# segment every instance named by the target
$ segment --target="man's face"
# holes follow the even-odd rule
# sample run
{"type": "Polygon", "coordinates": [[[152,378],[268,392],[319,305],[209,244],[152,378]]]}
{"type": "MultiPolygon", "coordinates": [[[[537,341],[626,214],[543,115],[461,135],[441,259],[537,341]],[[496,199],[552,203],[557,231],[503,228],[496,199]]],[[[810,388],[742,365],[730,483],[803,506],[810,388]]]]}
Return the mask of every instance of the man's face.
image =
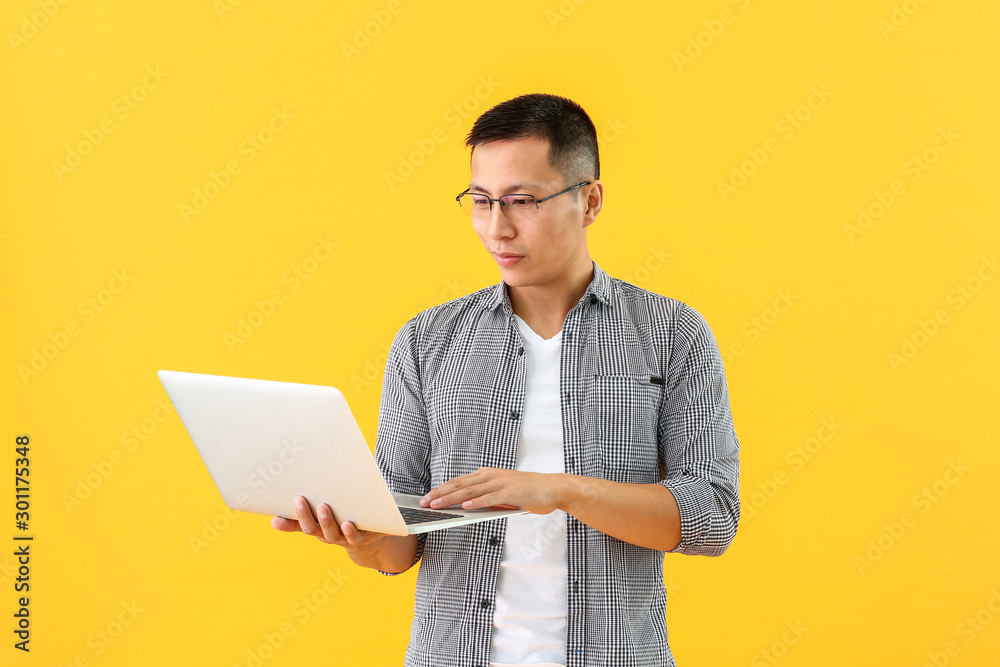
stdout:
{"type": "MultiPolygon", "coordinates": [[[[554,284],[589,260],[585,229],[593,221],[600,206],[599,194],[596,206],[588,207],[586,194],[596,187],[591,184],[540,203],[533,219],[514,220],[494,201],[491,217],[472,220],[474,228],[484,246],[499,267],[504,282],[514,287],[554,284]]],[[[548,140],[528,137],[514,141],[496,141],[476,146],[472,154],[470,190],[494,198],[507,194],[531,194],[538,200],[577,184],[568,182],[548,165],[548,140]]]]}

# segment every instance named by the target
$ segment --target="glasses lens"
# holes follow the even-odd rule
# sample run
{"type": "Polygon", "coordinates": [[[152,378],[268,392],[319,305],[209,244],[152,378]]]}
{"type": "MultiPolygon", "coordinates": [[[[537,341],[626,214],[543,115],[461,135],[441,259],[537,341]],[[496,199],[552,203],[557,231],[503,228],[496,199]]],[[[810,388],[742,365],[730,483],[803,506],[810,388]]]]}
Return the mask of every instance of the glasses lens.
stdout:
{"type": "Polygon", "coordinates": [[[529,195],[517,194],[501,196],[505,214],[509,216],[518,219],[526,219],[534,216],[538,209],[534,197],[529,195]]]}
{"type": "Polygon", "coordinates": [[[483,195],[471,193],[465,193],[459,199],[462,210],[468,215],[472,217],[489,217],[490,213],[490,203],[488,198],[483,195]]]}

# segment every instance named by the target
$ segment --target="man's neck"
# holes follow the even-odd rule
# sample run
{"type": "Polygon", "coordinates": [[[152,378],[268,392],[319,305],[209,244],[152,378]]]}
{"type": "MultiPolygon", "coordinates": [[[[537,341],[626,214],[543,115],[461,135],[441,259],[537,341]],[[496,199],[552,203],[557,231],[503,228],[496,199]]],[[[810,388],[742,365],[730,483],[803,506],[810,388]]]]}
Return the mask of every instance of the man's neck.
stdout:
{"type": "Polygon", "coordinates": [[[512,307],[515,313],[534,331],[544,339],[549,339],[561,331],[567,314],[579,302],[593,278],[594,272],[592,261],[588,257],[586,264],[552,284],[523,287],[508,287],[512,307]]]}

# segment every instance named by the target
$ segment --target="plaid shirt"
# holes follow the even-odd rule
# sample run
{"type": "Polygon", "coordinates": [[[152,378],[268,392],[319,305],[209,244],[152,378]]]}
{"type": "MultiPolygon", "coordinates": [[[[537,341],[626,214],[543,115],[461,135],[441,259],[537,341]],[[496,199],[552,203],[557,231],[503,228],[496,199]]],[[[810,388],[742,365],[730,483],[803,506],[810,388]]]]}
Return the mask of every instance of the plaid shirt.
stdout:
{"type": "MultiPolygon", "coordinates": [[[[740,514],[738,494],[739,445],[732,420],[724,369],[718,345],[706,320],[689,305],[610,277],[594,263],[594,275],[585,293],[565,318],[562,333],[560,390],[565,472],[627,483],[661,483],[673,493],[680,511],[681,541],[673,552],[714,557],[723,553],[734,538],[740,514]]],[[[380,469],[391,491],[421,495],[450,479],[483,467],[514,468],[525,384],[523,346],[503,282],[420,312],[397,331],[385,367],[375,454],[380,469]]],[[[567,515],[567,666],[676,665],[667,640],[663,551],[637,546],[602,533],[567,515]]],[[[420,534],[414,564],[421,559],[406,667],[488,665],[496,586],[505,536],[506,518],[420,534]]]]}

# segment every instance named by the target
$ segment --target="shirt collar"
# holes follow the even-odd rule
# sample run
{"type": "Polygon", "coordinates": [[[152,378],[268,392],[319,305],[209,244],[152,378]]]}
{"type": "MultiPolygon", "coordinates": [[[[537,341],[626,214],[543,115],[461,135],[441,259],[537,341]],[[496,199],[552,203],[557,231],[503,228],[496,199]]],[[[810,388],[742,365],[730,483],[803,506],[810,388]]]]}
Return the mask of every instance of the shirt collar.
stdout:
{"type": "MultiPolygon", "coordinates": [[[[611,303],[611,280],[607,273],[600,268],[592,259],[594,273],[590,283],[578,302],[578,305],[594,299],[606,305],[611,303]]],[[[501,282],[494,286],[487,304],[488,309],[492,310],[499,306],[503,306],[505,311],[512,314],[513,310],[510,301],[508,287],[502,279],[501,282]]]]}

